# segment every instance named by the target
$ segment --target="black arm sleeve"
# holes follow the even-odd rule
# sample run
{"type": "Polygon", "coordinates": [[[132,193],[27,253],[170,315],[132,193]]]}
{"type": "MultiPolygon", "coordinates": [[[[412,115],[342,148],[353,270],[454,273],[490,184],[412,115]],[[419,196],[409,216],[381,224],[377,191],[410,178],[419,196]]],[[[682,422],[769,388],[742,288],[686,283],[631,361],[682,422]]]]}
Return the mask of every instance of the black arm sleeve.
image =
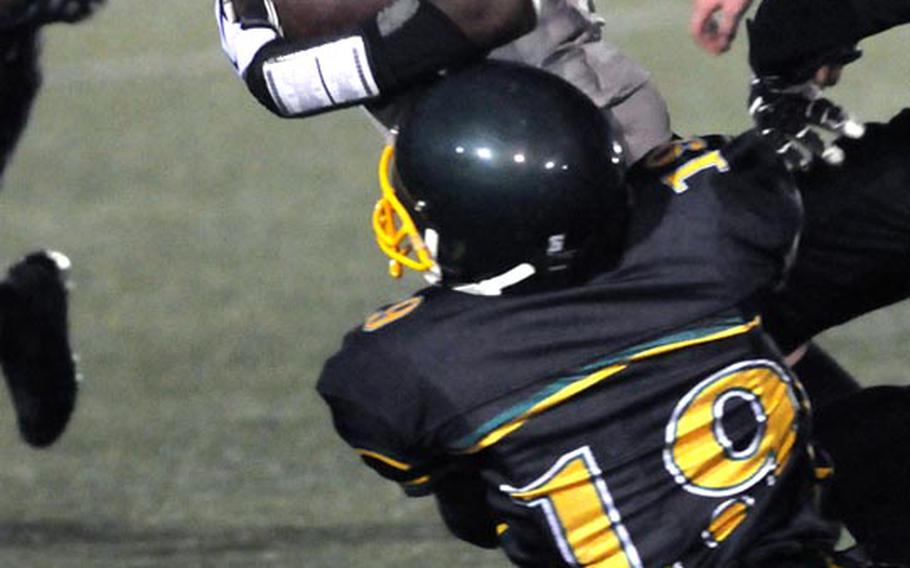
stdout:
{"type": "Polygon", "coordinates": [[[791,69],[804,67],[816,60],[823,63],[827,54],[854,44],[862,39],[910,21],[910,0],[764,0],[749,25],[750,47],[750,64],[758,75],[787,75],[791,69]]]}
{"type": "Polygon", "coordinates": [[[40,86],[41,78],[38,63],[38,40],[37,33],[33,28],[0,33],[0,176],[1,176],[27,122],[33,101],[40,86]]]}

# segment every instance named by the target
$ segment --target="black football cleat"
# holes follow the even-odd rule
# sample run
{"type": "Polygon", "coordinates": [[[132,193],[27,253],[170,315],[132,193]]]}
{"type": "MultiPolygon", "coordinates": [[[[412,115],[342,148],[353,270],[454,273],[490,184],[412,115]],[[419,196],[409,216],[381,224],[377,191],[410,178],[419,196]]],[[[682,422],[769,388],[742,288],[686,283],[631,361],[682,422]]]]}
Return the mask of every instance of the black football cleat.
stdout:
{"type": "Polygon", "coordinates": [[[16,412],[19,430],[23,439],[33,447],[46,447],[56,441],[64,431],[74,408],[77,394],[77,373],[68,338],[66,276],[71,263],[65,255],[51,251],[43,251],[30,254],[10,268],[6,279],[0,282],[0,361],[16,412]]]}

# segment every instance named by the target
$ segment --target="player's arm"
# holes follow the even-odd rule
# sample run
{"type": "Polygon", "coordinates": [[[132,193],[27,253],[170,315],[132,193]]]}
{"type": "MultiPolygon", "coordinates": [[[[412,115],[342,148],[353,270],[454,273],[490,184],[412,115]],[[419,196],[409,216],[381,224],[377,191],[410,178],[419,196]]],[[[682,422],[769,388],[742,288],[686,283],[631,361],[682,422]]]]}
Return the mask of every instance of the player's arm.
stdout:
{"type": "Polygon", "coordinates": [[[424,448],[420,441],[426,436],[412,430],[416,424],[422,423],[421,413],[413,400],[406,396],[400,401],[383,395],[383,385],[394,385],[397,394],[404,390],[403,378],[408,375],[396,366],[383,364],[381,356],[372,357],[360,350],[351,349],[330,359],[323,371],[317,389],[330,408],[335,430],[357,453],[363,462],[381,476],[398,484],[411,497],[434,496],[440,513],[447,527],[456,537],[481,547],[490,548],[498,544],[493,516],[487,505],[485,487],[475,468],[467,467],[466,463],[424,448]],[[363,369],[370,369],[369,378],[363,381],[352,381],[351,377],[363,377],[363,369]],[[391,370],[391,374],[383,375],[385,369],[391,370]]]}
{"type": "Polygon", "coordinates": [[[721,148],[719,153],[728,167],[726,173],[705,178],[699,189],[717,195],[719,207],[715,215],[717,219],[714,254],[723,284],[731,297],[742,297],[743,291],[749,290],[752,302],[761,302],[765,295],[781,283],[794,259],[797,241],[802,225],[802,206],[796,183],[774,151],[761,136],[751,130],[737,137],[721,148]]]}
{"type": "MultiPolygon", "coordinates": [[[[320,382],[320,393],[330,408],[334,427],[339,436],[357,453],[363,463],[387,480],[397,483],[408,496],[421,497],[431,494],[439,464],[438,460],[413,449],[413,444],[408,441],[409,436],[390,423],[396,419],[384,417],[381,410],[351,400],[324,387],[325,381],[320,382]]],[[[402,408],[400,419],[406,421],[407,408],[402,408]]]]}
{"type": "Polygon", "coordinates": [[[406,444],[383,419],[357,405],[339,398],[323,395],[331,408],[335,430],[358,454],[363,462],[381,476],[398,484],[409,497],[434,496],[441,516],[448,530],[459,539],[484,548],[495,548],[498,544],[494,520],[486,501],[485,486],[476,472],[440,459],[422,457],[412,450],[402,449],[406,444]]]}
{"type": "Polygon", "coordinates": [[[32,105],[41,83],[41,77],[38,59],[39,49],[39,30],[42,25],[63,21],[72,23],[87,17],[101,4],[101,0],[0,0],[0,177],[27,122],[32,105]]]}
{"type": "Polygon", "coordinates": [[[749,23],[750,45],[750,63],[757,74],[763,76],[785,76],[799,70],[818,66],[832,54],[854,45],[862,39],[910,21],[910,0],[763,0],[756,12],[754,20],[749,23]]]}
{"type": "Polygon", "coordinates": [[[375,0],[373,12],[349,9],[358,0],[344,0],[333,7],[347,17],[324,20],[320,30],[307,21],[320,18],[319,2],[293,2],[278,0],[216,0],[216,12],[222,36],[222,46],[255,97],[273,113],[286,117],[301,117],[377,100],[418,84],[442,70],[468,62],[532,29],[536,19],[535,3],[531,0],[398,0],[375,0]]]}
{"type": "MultiPolygon", "coordinates": [[[[767,44],[767,52],[761,54],[763,64],[775,64],[783,60],[816,56],[838,46],[851,45],[864,38],[910,21],[910,3],[906,0],[764,0],[757,11],[755,24],[767,28],[762,31],[775,36],[776,40],[767,44]]],[[[717,54],[727,51],[735,38],[740,20],[754,0],[694,0],[690,21],[690,32],[696,42],[707,51],[717,54]]]]}
{"type": "MultiPolygon", "coordinates": [[[[834,141],[838,137],[858,138],[863,135],[864,127],[846,111],[822,95],[821,89],[837,82],[842,68],[860,57],[861,53],[854,44],[861,36],[860,29],[871,30],[873,25],[859,25],[860,18],[852,0],[833,0],[829,3],[816,0],[788,0],[784,3],[774,0],[765,0],[749,25],[750,61],[754,74],[750,89],[749,109],[759,131],[768,136],[795,169],[808,169],[816,156],[833,165],[842,163],[844,154],[834,141]],[[825,131],[835,136],[824,136],[825,131]]],[[[893,18],[910,7],[910,0],[890,0],[887,4],[894,8],[893,18]]]]}

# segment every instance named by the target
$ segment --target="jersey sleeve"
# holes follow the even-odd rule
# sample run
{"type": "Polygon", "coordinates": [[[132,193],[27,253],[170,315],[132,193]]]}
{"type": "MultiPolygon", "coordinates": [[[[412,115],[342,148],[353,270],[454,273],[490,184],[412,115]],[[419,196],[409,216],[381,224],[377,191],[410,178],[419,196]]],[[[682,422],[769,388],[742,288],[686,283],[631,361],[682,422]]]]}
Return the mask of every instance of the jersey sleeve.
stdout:
{"type": "Polygon", "coordinates": [[[364,462],[383,477],[399,484],[408,495],[419,496],[431,493],[436,472],[444,468],[446,459],[423,445],[423,409],[419,395],[408,385],[412,384],[408,370],[394,364],[378,349],[369,348],[370,342],[364,341],[361,332],[351,332],[339,352],[327,361],[316,389],[329,406],[336,431],[364,462]]]}
{"type": "Polygon", "coordinates": [[[777,157],[773,149],[752,131],[738,137],[720,150],[729,165],[729,171],[712,179],[713,190],[721,205],[719,217],[719,232],[722,245],[719,251],[727,285],[733,290],[748,289],[758,283],[764,285],[755,289],[757,294],[769,292],[781,283],[794,259],[803,217],[802,202],[794,179],[777,157]]]}
{"type": "Polygon", "coordinates": [[[400,485],[407,495],[414,496],[423,496],[432,492],[431,487],[432,473],[435,468],[431,460],[426,460],[404,449],[402,441],[383,419],[365,410],[356,404],[330,395],[323,395],[331,411],[336,432],[351,446],[365,464],[381,476],[400,485]]]}
{"type": "Polygon", "coordinates": [[[852,45],[865,38],[910,21],[910,0],[764,0],[749,25],[750,47],[750,62],[753,69],[758,75],[777,75],[786,76],[795,68],[804,67],[814,62],[822,62],[827,54],[852,45]]]}
{"type": "Polygon", "coordinates": [[[623,262],[651,275],[650,279],[666,286],[671,282],[681,290],[673,296],[686,295],[686,308],[703,315],[757,300],[779,283],[789,260],[801,223],[801,206],[795,183],[771,147],[752,131],[732,140],[711,136],[675,142],[649,156],[641,167],[630,173],[636,196],[631,233],[632,244],[623,262]]]}

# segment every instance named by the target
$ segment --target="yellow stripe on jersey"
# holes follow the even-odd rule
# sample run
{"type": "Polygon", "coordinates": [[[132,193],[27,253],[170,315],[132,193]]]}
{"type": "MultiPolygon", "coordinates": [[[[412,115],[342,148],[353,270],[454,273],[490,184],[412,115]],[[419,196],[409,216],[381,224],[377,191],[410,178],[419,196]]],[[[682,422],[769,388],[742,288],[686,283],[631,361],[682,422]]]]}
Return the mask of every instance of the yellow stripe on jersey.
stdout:
{"type": "MultiPolygon", "coordinates": [[[[413,469],[412,465],[400,461],[374,451],[359,448],[355,448],[355,452],[362,457],[382,463],[384,465],[401,472],[409,472],[413,469]]],[[[410,480],[406,479],[402,480],[395,475],[395,480],[406,488],[415,488],[427,485],[432,481],[431,475],[423,475],[410,480]]]]}
{"type": "Polygon", "coordinates": [[[815,479],[820,481],[822,480],[829,479],[834,473],[834,467],[815,467],[815,479]]]}
{"type": "Polygon", "coordinates": [[[355,452],[362,457],[367,457],[381,462],[391,467],[400,471],[408,471],[412,469],[412,466],[403,462],[394,459],[376,452],[369,450],[355,448],[355,452]]]}
{"type": "Polygon", "coordinates": [[[746,323],[718,332],[709,335],[658,346],[644,350],[631,356],[629,361],[637,361],[662,354],[697,345],[729,338],[746,333],[757,327],[760,323],[760,318],[757,317],[746,323]]]}
{"type": "Polygon", "coordinates": [[[408,486],[416,486],[425,485],[431,481],[431,475],[426,475],[416,479],[404,482],[401,484],[408,486]]]}
{"type": "Polygon", "coordinates": [[[657,341],[629,350],[600,362],[600,368],[589,374],[580,376],[576,375],[561,379],[546,387],[527,400],[498,415],[472,434],[461,439],[450,449],[456,453],[469,454],[478,452],[497,443],[505,437],[519,429],[530,419],[561,404],[626,369],[631,363],[675,351],[744,334],[760,326],[760,318],[756,317],[750,321],[716,331],[715,328],[701,335],[694,333],[686,333],[681,336],[673,335],[665,341],[657,341]]]}
{"type": "Polygon", "coordinates": [[[573,381],[570,385],[534,405],[514,420],[494,430],[483,438],[476,444],[467,449],[463,453],[474,453],[493,445],[509,434],[520,428],[531,418],[543,412],[560,404],[626,368],[629,364],[620,364],[611,366],[577,381],[573,381]]]}

